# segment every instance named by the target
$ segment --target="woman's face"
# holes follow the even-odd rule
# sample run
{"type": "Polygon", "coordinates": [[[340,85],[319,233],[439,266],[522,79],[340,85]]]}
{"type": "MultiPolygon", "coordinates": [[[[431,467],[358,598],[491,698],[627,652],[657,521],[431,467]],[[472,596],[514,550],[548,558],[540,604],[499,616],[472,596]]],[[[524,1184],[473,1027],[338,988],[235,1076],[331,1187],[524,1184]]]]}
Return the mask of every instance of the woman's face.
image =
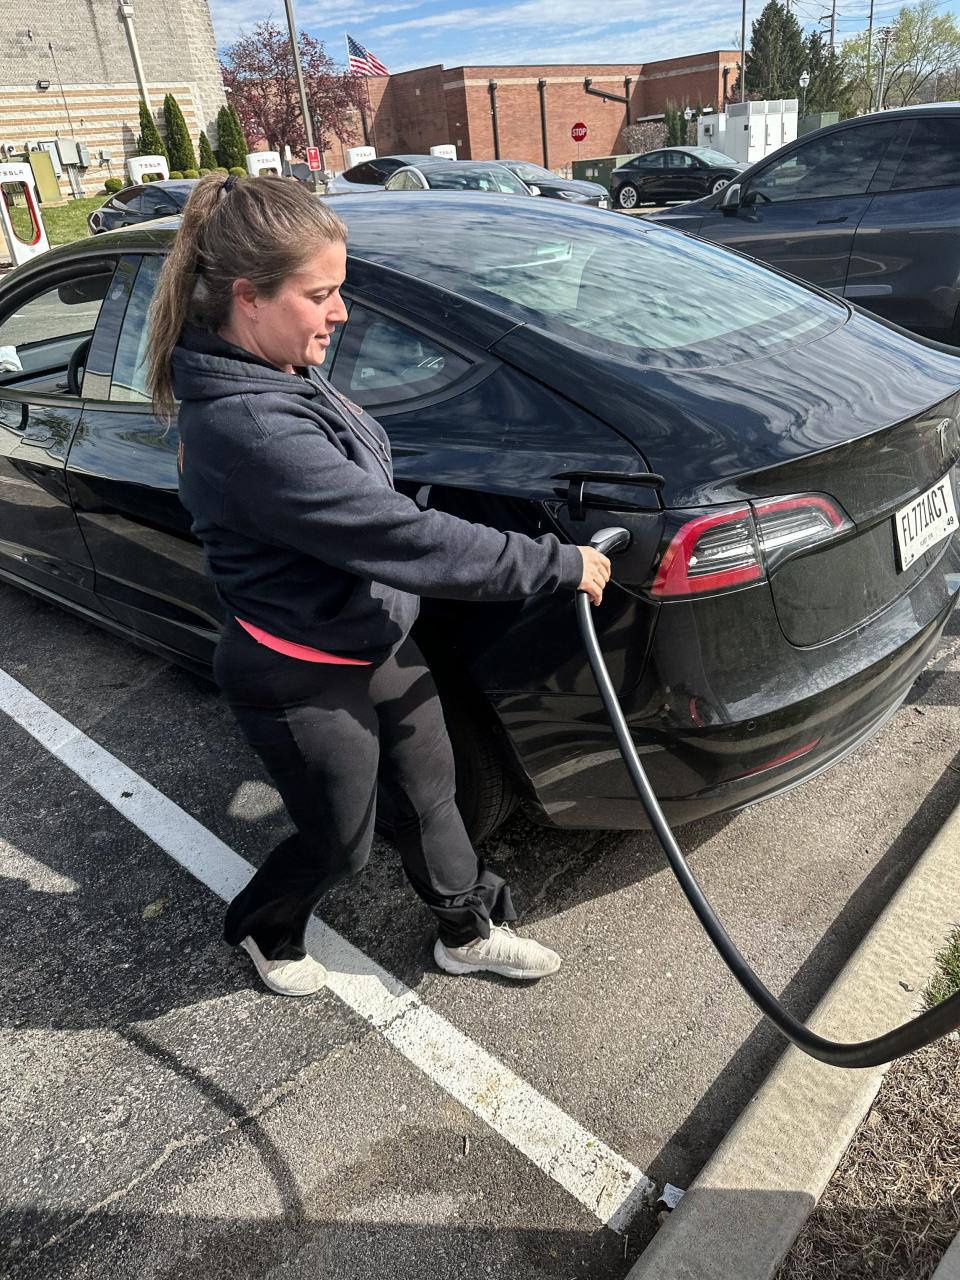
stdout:
{"type": "Polygon", "coordinates": [[[347,320],[347,312],[339,291],[345,279],[346,267],[346,245],[333,242],[318,252],[301,271],[291,274],[272,298],[235,288],[234,322],[229,326],[236,331],[241,345],[288,372],[297,367],[323,364],[335,327],[347,320]]]}

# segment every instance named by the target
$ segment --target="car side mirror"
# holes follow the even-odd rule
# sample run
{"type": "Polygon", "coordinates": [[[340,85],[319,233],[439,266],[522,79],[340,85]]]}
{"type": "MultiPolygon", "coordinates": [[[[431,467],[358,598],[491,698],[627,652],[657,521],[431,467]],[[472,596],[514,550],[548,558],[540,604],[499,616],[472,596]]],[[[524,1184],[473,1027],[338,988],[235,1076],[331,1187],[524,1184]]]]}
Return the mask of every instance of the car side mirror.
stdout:
{"type": "Polygon", "coordinates": [[[724,214],[732,215],[737,212],[741,205],[741,183],[729,183],[724,189],[719,203],[719,207],[724,214]]]}
{"type": "Polygon", "coordinates": [[[541,196],[541,189],[537,186],[532,184],[528,184],[530,193],[534,196],[541,196]]]}

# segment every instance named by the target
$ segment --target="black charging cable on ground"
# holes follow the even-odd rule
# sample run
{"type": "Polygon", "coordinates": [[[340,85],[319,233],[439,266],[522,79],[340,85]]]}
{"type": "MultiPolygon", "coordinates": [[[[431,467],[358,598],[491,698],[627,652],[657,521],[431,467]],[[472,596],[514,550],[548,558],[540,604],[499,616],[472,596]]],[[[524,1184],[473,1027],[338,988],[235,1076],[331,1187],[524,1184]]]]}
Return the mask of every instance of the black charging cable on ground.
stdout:
{"type": "MultiPolygon", "coordinates": [[[[884,1064],[916,1050],[960,1027],[960,992],[899,1027],[873,1039],[857,1043],[834,1042],[815,1034],[786,1010],[758,977],[725,931],[689,867],[668,824],[637,753],[602,656],[592,618],[589,595],[581,590],[576,593],[576,611],[590,665],[630,777],[675,875],[697,917],[727,967],[759,1009],[793,1045],[814,1058],[831,1065],[858,1069],[884,1064]]],[[[626,529],[606,528],[591,537],[591,546],[608,556],[625,549],[631,538],[626,529]]]]}

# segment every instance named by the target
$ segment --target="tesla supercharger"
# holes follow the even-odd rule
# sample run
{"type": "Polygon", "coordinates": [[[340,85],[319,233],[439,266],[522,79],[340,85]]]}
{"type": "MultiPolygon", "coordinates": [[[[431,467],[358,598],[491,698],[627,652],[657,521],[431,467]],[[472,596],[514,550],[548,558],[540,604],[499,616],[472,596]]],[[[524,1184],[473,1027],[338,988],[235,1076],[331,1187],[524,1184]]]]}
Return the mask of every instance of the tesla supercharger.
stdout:
{"type": "Polygon", "coordinates": [[[0,164],[0,220],[12,262],[15,267],[48,250],[49,245],[42,218],[32,170],[28,163],[0,164]]]}
{"type": "Polygon", "coordinates": [[[457,153],[456,146],[452,144],[439,144],[434,146],[430,147],[430,155],[438,157],[453,160],[457,160],[457,153]]]}
{"type": "Polygon", "coordinates": [[[158,176],[163,180],[168,180],[170,175],[169,166],[165,156],[137,156],[128,158],[126,162],[129,180],[133,184],[141,183],[146,179],[158,176]]]}
{"type": "Polygon", "coordinates": [[[347,149],[345,158],[346,162],[345,168],[348,169],[352,168],[359,164],[375,159],[377,154],[375,148],[368,146],[360,146],[347,149]]]}
{"type": "Polygon", "coordinates": [[[273,151],[263,151],[246,154],[246,165],[248,174],[252,176],[259,176],[274,173],[282,177],[282,162],[280,153],[273,151]]]}

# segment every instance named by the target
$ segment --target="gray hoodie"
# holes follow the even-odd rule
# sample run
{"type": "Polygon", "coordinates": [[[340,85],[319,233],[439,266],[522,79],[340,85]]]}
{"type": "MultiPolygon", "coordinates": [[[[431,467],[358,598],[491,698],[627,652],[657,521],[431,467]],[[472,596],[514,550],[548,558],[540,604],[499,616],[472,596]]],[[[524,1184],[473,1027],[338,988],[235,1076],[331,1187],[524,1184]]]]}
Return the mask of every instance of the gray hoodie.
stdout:
{"type": "Polygon", "coordinates": [[[289,374],[209,333],[186,329],[172,357],[174,391],[180,402],[180,498],[191,516],[220,596],[228,612],[281,638],[343,656],[380,662],[399,647],[416,619],[421,595],[476,601],[516,599],[561,588],[575,591],[583,575],[580,550],[548,534],[536,539],[475,524],[435,510],[425,511],[394,489],[389,441],[381,426],[316,374],[289,374]]]}

